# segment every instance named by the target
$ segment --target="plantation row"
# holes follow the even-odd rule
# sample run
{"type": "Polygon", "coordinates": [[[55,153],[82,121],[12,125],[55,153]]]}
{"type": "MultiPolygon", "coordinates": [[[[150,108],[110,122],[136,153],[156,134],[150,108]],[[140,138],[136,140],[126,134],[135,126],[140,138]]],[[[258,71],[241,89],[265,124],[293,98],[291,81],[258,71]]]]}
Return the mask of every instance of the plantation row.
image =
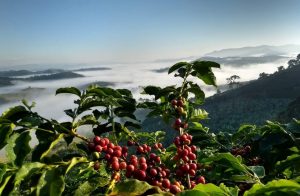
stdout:
{"type": "Polygon", "coordinates": [[[217,134],[211,133],[207,127],[202,126],[201,120],[208,118],[208,113],[201,109],[197,109],[204,101],[205,95],[198,84],[191,81],[191,78],[198,78],[208,85],[216,86],[216,80],[211,68],[220,68],[220,64],[209,61],[195,61],[191,63],[181,62],[174,65],[169,69],[169,74],[175,72],[175,77],[181,77],[183,81],[181,86],[168,86],[163,88],[154,86],[146,86],[143,93],[154,96],[153,101],[137,102],[133,97],[130,91],[126,89],[114,89],[96,86],[91,86],[82,92],[73,87],[61,88],[56,91],[57,94],[68,93],[76,97],[74,101],[76,107],[64,111],[70,120],[66,122],[59,122],[54,119],[47,119],[32,110],[34,105],[23,101],[23,105],[11,108],[2,114],[0,118],[0,149],[6,148],[8,162],[0,163],[0,195],[168,195],[300,195],[300,149],[299,145],[300,131],[300,121],[294,119],[288,124],[280,124],[276,122],[266,122],[264,126],[258,127],[254,125],[243,125],[233,134],[221,132],[217,134]],[[171,125],[176,134],[171,145],[167,146],[163,145],[166,133],[158,128],[149,132],[143,132],[140,122],[134,114],[137,109],[149,110],[148,117],[159,116],[167,123],[171,125]],[[77,130],[87,130],[95,135],[91,138],[80,135],[77,130]],[[32,148],[29,144],[33,132],[39,143],[32,148]]]}

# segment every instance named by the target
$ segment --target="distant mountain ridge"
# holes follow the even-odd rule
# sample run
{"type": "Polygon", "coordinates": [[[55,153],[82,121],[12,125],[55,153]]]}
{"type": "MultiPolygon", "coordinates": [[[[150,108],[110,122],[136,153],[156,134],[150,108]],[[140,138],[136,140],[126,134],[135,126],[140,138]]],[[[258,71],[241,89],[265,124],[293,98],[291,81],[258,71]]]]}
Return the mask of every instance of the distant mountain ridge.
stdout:
{"type": "Polygon", "coordinates": [[[202,107],[208,111],[210,119],[203,123],[215,131],[230,131],[234,130],[244,123],[262,124],[267,120],[278,120],[279,113],[285,110],[291,102],[300,97],[300,60],[299,64],[290,68],[278,72],[278,71],[270,75],[253,81],[238,88],[221,93],[208,98],[202,107]]]}
{"type": "Polygon", "coordinates": [[[296,45],[290,44],[288,45],[274,46],[268,45],[252,46],[237,48],[230,48],[219,50],[214,51],[206,54],[203,56],[210,57],[222,57],[220,58],[229,57],[251,57],[272,56],[289,56],[297,54],[300,52],[300,45],[296,45]]]}

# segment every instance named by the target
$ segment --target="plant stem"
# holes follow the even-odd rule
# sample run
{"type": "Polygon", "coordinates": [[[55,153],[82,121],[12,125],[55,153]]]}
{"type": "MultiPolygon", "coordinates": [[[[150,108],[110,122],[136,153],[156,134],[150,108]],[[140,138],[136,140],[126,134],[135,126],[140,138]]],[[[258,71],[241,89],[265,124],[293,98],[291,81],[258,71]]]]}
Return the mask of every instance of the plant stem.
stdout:
{"type": "Polygon", "coordinates": [[[109,106],[110,114],[110,118],[112,126],[112,131],[113,135],[115,142],[114,140],[115,144],[118,144],[116,134],[115,125],[114,118],[114,114],[113,107],[111,106],[109,106]]]}

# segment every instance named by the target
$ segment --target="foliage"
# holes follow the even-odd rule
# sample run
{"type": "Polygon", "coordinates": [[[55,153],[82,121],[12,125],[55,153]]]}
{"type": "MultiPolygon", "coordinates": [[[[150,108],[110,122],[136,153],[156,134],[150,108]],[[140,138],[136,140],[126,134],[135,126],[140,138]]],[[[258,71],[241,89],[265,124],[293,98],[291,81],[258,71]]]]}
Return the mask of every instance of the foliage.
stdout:
{"type": "MultiPolygon", "coordinates": [[[[56,94],[66,93],[73,95],[76,107],[65,110],[65,114],[69,117],[69,121],[61,122],[54,119],[47,119],[33,111],[34,105],[24,101],[22,105],[11,108],[4,112],[0,118],[0,149],[5,148],[8,161],[0,164],[0,195],[155,195],[247,195],[269,195],[284,194],[295,195],[300,194],[300,172],[299,121],[295,120],[289,124],[284,124],[268,121],[265,125],[259,126],[247,124],[242,125],[236,133],[223,132],[213,133],[200,122],[211,117],[200,105],[204,102],[205,96],[200,86],[193,78],[200,79],[204,84],[216,86],[216,79],[211,68],[220,68],[219,64],[209,61],[177,62],[169,70],[169,74],[175,72],[175,76],[183,79],[182,85],[162,87],[150,86],[145,87],[143,93],[153,96],[153,100],[138,103],[128,89],[115,89],[98,86],[91,86],[82,92],[74,87],[68,87],[57,89],[56,94]],[[163,120],[167,126],[173,126],[172,135],[165,130],[157,127],[153,130],[146,132],[141,131],[142,125],[135,115],[136,109],[144,109],[149,111],[148,116],[163,120]],[[165,137],[175,136],[173,143],[164,147],[162,143],[165,137]],[[93,138],[88,138],[78,133],[79,129],[91,130],[86,135],[94,134],[93,138]],[[133,164],[137,169],[130,172],[126,165],[133,164]],[[37,138],[37,145],[31,146],[32,138],[37,138]],[[145,176],[146,172],[153,177],[145,176]]],[[[154,120],[153,125],[157,125],[154,120]]]]}

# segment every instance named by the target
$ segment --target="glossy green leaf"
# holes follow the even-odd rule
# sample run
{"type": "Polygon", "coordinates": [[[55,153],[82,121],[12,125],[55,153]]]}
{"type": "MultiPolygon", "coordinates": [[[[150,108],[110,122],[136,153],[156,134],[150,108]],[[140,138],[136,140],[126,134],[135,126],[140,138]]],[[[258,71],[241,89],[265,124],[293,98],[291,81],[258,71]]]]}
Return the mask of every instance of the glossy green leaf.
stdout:
{"type": "Polygon", "coordinates": [[[27,163],[23,164],[21,168],[17,171],[15,179],[15,185],[16,187],[19,186],[22,181],[27,179],[31,177],[32,174],[36,172],[41,171],[42,168],[45,167],[45,164],[38,162],[30,162],[32,163],[27,163]]]}
{"type": "Polygon", "coordinates": [[[168,73],[169,74],[173,72],[182,67],[186,67],[186,66],[190,65],[190,63],[184,62],[180,62],[175,64],[169,68],[168,73]]]}
{"type": "Polygon", "coordinates": [[[60,168],[53,167],[55,168],[50,168],[50,169],[45,171],[40,178],[40,179],[37,186],[37,195],[42,196],[58,196],[62,195],[63,192],[65,187],[64,177],[61,172],[60,169],[60,168]]]}
{"type": "Polygon", "coordinates": [[[266,185],[260,184],[256,184],[249,190],[245,192],[244,196],[253,196],[270,195],[274,196],[291,195],[300,195],[300,184],[295,182],[295,181],[280,179],[282,180],[274,180],[270,182],[269,181],[266,185]]]}
{"type": "Polygon", "coordinates": [[[14,134],[9,138],[8,143],[6,150],[8,159],[15,165],[19,167],[21,166],[23,162],[27,155],[31,152],[31,148],[29,145],[29,143],[31,139],[30,133],[29,131],[25,131],[27,132],[17,133],[14,134]]]}
{"type": "Polygon", "coordinates": [[[1,149],[7,144],[7,140],[8,140],[11,134],[12,134],[15,127],[16,126],[12,123],[7,123],[1,122],[0,125],[0,149],[1,149]]]}
{"type": "Polygon", "coordinates": [[[77,95],[79,97],[81,97],[81,93],[80,90],[74,87],[68,87],[64,88],[60,88],[56,90],[56,95],[59,94],[65,93],[77,95]]]}
{"type": "Polygon", "coordinates": [[[248,166],[248,168],[252,170],[259,178],[263,178],[265,175],[265,170],[263,166],[248,166]]]}

